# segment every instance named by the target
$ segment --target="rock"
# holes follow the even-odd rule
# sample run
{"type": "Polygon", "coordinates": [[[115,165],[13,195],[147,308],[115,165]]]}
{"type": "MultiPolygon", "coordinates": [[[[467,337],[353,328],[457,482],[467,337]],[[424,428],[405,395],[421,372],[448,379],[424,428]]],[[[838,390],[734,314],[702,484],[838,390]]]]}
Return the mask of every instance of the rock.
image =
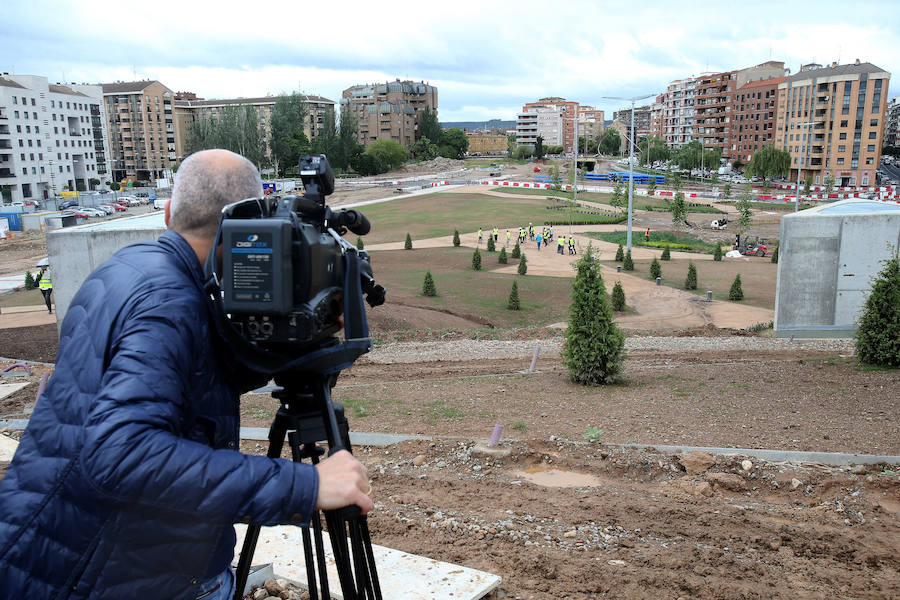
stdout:
{"type": "Polygon", "coordinates": [[[473,457],[488,457],[497,459],[506,458],[512,453],[512,447],[493,446],[493,447],[481,444],[477,444],[472,449],[471,453],[473,457]]]}
{"type": "Polygon", "coordinates": [[[565,538],[572,538],[576,537],[578,531],[574,530],[570,530],[570,531],[565,532],[563,536],[565,538]]]}
{"type": "Polygon", "coordinates": [[[866,473],[867,471],[867,466],[865,465],[859,464],[861,465],[854,465],[850,470],[850,472],[857,475],[861,475],[866,473]]]}
{"type": "Polygon", "coordinates": [[[693,493],[700,496],[708,497],[712,496],[713,492],[711,485],[707,481],[703,481],[698,483],[694,486],[693,493]]]}
{"type": "Polygon", "coordinates": [[[770,540],[769,545],[770,549],[776,551],[781,547],[781,540],[779,539],[775,539],[771,541],[770,540]]]}
{"type": "Polygon", "coordinates": [[[436,467],[440,469],[446,468],[447,464],[446,461],[442,460],[440,460],[436,463],[436,467]]]}
{"type": "Polygon", "coordinates": [[[269,579],[265,581],[264,586],[265,591],[271,596],[278,597],[283,589],[275,579],[269,579]]]}
{"type": "Polygon", "coordinates": [[[746,460],[742,461],[741,466],[744,471],[750,471],[753,467],[753,463],[749,460],[746,460]]]}
{"type": "Polygon", "coordinates": [[[794,477],[791,481],[791,488],[793,489],[797,489],[802,483],[801,481],[795,478],[794,477]]]}
{"type": "Polygon", "coordinates": [[[715,460],[710,454],[700,451],[693,451],[680,458],[680,464],[684,467],[688,474],[699,474],[705,472],[715,464],[715,460]]]}
{"type": "Polygon", "coordinates": [[[253,600],[262,600],[268,597],[269,595],[267,591],[263,588],[260,588],[255,591],[253,595],[253,600]]]}
{"type": "Polygon", "coordinates": [[[626,566],[626,562],[623,560],[614,559],[608,561],[608,564],[612,566],[626,566]]]}
{"type": "Polygon", "coordinates": [[[420,454],[415,457],[412,462],[414,466],[421,466],[426,462],[426,458],[424,455],[420,454]]]}
{"type": "Polygon", "coordinates": [[[723,473],[707,473],[706,478],[710,483],[732,491],[743,491],[746,487],[746,481],[740,476],[735,474],[723,473]]]}

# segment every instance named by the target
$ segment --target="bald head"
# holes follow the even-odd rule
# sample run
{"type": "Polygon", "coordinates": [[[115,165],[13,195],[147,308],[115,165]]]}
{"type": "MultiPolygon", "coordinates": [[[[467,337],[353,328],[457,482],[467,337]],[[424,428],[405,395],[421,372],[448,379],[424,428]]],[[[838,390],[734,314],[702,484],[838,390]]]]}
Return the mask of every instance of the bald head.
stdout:
{"type": "Polygon", "coordinates": [[[212,238],[216,232],[222,208],[229,203],[249,198],[262,196],[262,183],[256,167],[244,157],[226,150],[214,149],[194,153],[183,161],[177,172],[170,207],[169,228],[179,233],[193,237],[212,238]]]}

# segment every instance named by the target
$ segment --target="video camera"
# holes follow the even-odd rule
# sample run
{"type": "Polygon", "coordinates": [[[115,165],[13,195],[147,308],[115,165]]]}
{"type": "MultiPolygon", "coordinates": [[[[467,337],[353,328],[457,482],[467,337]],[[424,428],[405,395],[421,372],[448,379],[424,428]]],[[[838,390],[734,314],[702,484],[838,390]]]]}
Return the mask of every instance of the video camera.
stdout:
{"type": "Polygon", "coordinates": [[[206,263],[212,299],[221,317],[227,315],[228,328],[257,349],[294,357],[330,340],[341,327],[340,317],[344,315],[347,339],[357,336],[368,337],[362,295],[372,308],[384,303],[385,289],[375,283],[368,253],[360,250],[341,237],[349,231],[362,236],[370,231],[370,223],[356,210],[333,211],[325,205],[325,197],[334,191],[334,175],[325,155],[303,155],[299,162],[299,171],[306,193],[301,196],[251,198],[224,206],[215,245],[206,263]],[[214,254],[221,244],[221,273],[214,254]]]}

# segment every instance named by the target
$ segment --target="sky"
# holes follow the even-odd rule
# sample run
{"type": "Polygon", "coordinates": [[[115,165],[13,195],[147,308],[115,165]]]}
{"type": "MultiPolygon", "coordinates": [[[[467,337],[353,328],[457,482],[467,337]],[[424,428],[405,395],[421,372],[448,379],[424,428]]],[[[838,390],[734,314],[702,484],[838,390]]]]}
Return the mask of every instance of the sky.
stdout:
{"type": "Polygon", "coordinates": [[[339,101],[342,91],[352,85],[402,79],[428,82],[438,88],[440,122],[513,119],[524,103],[555,95],[605,109],[607,118],[630,103],[604,97],[631,97],[662,93],[672,80],[779,60],[795,74],[803,63],[868,62],[896,75],[889,86],[889,99],[900,94],[900,15],[896,0],[847,2],[763,0],[751,3],[680,1],[471,1],[467,0],[330,2],[201,0],[135,2],[131,0],[4,0],[0,25],[0,72],[46,76],[53,82],[104,83],[155,78],[174,91],[191,91],[206,99],[266,96],[299,91],[339,101]]]}

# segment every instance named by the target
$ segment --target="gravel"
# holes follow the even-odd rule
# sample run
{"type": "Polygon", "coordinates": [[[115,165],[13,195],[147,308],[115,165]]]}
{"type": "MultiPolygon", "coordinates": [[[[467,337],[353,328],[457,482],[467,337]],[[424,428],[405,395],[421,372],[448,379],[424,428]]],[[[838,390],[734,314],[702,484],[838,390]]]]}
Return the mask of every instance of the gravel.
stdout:
{"type": "MultiPolygon", "coordinates": [[[[524,358],[532,356],[535,348],[540,347],[542,353],[560,353],[564,338],[563,337],[545,339],[501,341],[497,340],[463,340],[432,342],[396,342],[377,346],[368,354],[360,358],[359,363],[387,364],[444,361],[463,361],[485,359],[505,359],[524,358]]],[[[853,339],[814,339],[792,340],[785,338],[769,338],[744,336],[724,337],[680,337],[645,336],[626,338],[626,351],[671,353],[725,351],[814,351],[844,353],[852,353],[854,346],[853,339]]]]}

